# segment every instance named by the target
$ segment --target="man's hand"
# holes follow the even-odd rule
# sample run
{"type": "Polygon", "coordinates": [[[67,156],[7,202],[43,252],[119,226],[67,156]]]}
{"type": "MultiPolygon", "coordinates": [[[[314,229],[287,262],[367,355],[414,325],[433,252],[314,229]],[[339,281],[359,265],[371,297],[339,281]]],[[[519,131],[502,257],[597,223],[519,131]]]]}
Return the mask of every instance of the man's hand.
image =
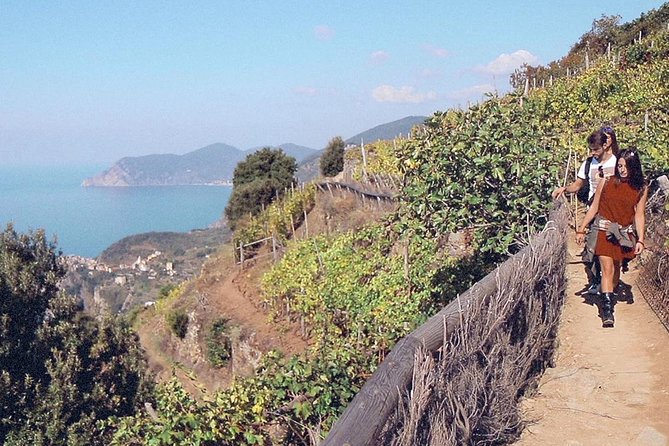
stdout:
{"type": "Polygon", "coordinates": [[[563,186],[555,189],[552,193],[552,197],[554,200],[556,199],[564,193],[566,189],[567,188],[563,186]]]}

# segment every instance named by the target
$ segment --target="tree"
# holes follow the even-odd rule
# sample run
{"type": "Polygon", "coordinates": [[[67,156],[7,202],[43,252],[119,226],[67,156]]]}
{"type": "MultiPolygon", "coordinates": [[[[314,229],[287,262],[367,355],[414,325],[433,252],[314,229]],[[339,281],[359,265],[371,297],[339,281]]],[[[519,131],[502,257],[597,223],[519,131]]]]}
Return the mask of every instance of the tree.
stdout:
{"type": "Polygon", "coordinates": [[[320,170],[322,175],[326,177],[332,177],[343,171],[344,165],[344,155],[345,143],[341,137],[337,136],[332,139],[328,144],[320,160],[320,170]]]}
{"type": "Polygon", "coordinates": [[[152,384],[146,373],[146,365],[137,338],[124,326],[111,317],[94,319],[82,313],[75,299],[59,290],[58,284],[65,271],[54,245],[46,241],[43,231],[18,235],[10,224],[0,235],[0,444],[19,445],[104,444],[102,437],[94,436],[95,423],[113,416],[130,415],[151,393],[152,384]]]}
{"type": "Polygon", "coordinates": [[[617,36],[619,32],[621,16],[617,15],[606,16],[602,15],[600,19],[595,19],[592,24],[591,30],[582,35],[578,42],[574,44],[569,53],[570,54],[580,53],[586,51],[590,52],[590,56],[603,54],[606,52],[608,45],[618,42],[617,36]]]}
{"type": "Polygon", "coordinates": [[[272,149],[267,147],[247,156],[245,160],[239,163],[235,169],[233,176],[233,191],[225,210],[225,214],[232,229],[234,229],[239,220],[250,214],[256,215],[276,198],[282,195],[284,190],[295,183],[294,175],[297,169],[296,159],[285,154],[282,149],[272,149]]]}

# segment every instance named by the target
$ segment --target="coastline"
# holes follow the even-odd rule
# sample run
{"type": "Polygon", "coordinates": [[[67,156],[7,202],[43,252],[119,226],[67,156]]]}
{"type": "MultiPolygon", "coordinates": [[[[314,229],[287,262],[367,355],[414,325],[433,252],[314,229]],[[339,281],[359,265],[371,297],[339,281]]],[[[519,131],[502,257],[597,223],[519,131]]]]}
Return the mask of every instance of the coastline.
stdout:
{"type": "Polygon", "coordinates": [[[122,187],[81,187],[81,179],[92,173],[99,166],[29,166],[15,167],[3,166],[0,170],[0,224],[4,228],[10,222],[18,233],[43,229],[48,239],[53,240],[64,255],[76,255],[89,258],[97,258],[106,248],[128,236],[152,232],[186,232],[218,226],[232,189],[225,182],[195,185],[136,186],[122,187]]]}

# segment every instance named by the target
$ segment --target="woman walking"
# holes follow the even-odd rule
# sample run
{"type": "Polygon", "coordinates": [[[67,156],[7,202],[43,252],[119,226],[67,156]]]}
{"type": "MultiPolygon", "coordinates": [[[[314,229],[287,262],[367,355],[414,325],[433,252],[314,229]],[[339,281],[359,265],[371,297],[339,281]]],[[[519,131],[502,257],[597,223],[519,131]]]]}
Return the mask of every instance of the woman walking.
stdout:
{"type": "Polygon", "coordinates": [[[645,211],[647,196],[647,190],[638,153],[634,148],[619,151],[614,176],[599,182],[593,201],[576,235],[576,241],[582,245],[588,224],[593,221],[591,229],[598,231],[596,240],[595,255],[599,257],[601,268],[601,286],[602,298],[601,314],[604,327],[613,327],[614,323],[613,311],[614,299],[614,290],[619,280],[621,262],[626,259],[631,260],[644,249],[645,222],[645,211]]]}

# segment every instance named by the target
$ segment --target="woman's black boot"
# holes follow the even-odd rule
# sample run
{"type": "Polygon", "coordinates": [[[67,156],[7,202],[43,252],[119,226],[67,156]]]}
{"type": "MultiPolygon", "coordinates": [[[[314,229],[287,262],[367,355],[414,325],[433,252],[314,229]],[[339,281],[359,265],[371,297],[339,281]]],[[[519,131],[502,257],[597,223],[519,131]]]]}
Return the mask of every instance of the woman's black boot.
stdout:
{"type": "Polygon", "coordinates": [[[613,306],[614,308],[614,297],[613,293],[607,292],[602,294],[601,314],[603,323],[603,327],[613,327],[614,325],[613,306]]]}

